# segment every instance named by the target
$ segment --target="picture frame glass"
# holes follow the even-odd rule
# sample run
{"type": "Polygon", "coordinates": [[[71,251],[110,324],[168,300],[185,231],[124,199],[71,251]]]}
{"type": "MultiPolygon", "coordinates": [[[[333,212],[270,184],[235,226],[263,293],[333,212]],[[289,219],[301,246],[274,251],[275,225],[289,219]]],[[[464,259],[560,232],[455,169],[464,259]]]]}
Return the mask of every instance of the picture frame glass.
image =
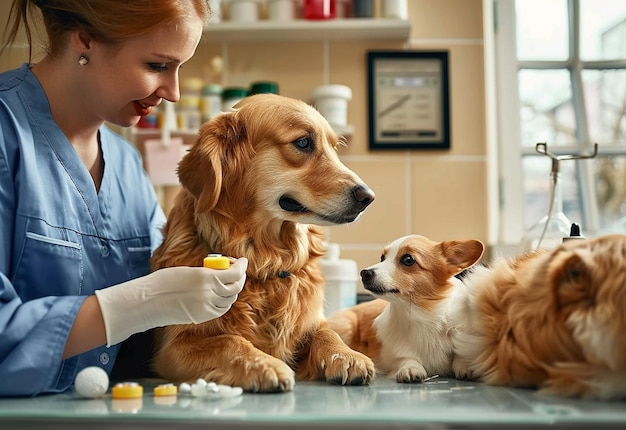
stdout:
{"type": "Polygon", "coordinates": [[[377,149],[446,149],[450,148],[449,131],[448,79],[447,52],[428,52],[400,51],[398,52],[368,52],[369,115],[370,149],[377,149]]]}

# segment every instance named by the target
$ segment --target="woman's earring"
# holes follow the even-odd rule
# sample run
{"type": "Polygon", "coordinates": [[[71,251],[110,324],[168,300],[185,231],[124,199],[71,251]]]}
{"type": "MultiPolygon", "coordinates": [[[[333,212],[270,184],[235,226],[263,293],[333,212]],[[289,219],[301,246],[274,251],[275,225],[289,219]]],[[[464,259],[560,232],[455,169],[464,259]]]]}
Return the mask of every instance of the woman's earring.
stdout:
{"type": "Polygon", "coordinates": [[[86,54],[81,54],[79,58],[78,63],[79,65],[84,66],[88,64],[89,62],[89,60],[86,54]]]}

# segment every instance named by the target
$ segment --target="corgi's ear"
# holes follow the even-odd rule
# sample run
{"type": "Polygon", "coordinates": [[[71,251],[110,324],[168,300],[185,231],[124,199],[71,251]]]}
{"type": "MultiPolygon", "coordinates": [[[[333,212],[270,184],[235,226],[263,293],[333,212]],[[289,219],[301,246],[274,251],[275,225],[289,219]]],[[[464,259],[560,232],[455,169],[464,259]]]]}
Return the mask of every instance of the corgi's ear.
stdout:
{"type": "Polygon", "coordinates": [[[196,214],[212,210],[215,206],[227,178],[239,174],[246,164],[243,156],[246,137],[246,130],[236,111],[219,114],[201,126],[198,138],[189,151],[179,163],[177,172],[181,185],[196,198],[196,214]]]}
{"type": "Polygon", "coordinates": [[[448,241],[442,243],[442,247],[443,253],[451,268],[458,273],[472,266],[480,260],[484,252],[484,245],[481,241],[475,240],[458,240],[456,241],[448,241]]]}

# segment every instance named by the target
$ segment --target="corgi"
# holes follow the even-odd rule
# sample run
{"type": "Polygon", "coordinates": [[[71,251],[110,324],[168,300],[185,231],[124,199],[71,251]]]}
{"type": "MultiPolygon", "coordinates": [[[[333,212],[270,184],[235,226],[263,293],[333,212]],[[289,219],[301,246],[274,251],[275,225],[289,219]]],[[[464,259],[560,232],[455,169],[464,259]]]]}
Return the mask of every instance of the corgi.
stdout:
{"type": "Polygon", "coordinates": [[[364,269],[360,273],[363,285],[376,299],[334,313],[328,320],[329,327],[336,331],[347,345],[371,358],[375,363],[377,371],[402,383],[416,383],[435,375],[445,376],[452,375],[453,350],[452,339],[457,314],[465,296],[465,285],[455,275],[471,267],[481,259],[484,251],[483,242],[476,240],[460,240],[436,242],[419,235],[409,235],[395,240],[384,248],[380,262],[364,269]]]}

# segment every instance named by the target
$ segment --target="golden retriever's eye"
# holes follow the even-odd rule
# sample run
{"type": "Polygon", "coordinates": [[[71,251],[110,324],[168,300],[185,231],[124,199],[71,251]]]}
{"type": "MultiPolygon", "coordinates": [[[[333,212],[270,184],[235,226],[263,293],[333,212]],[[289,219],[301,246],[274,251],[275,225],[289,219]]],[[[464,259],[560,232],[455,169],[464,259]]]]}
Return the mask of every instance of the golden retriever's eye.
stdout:
{"type": "Polygon", "coordinates": [[[312,141],[310,137],[303,137],[291,142],[300,150],[306,152],[312,152],[313,148],[313,146],[312,141]]]}
{"type": "Polygon", "coordinates": [[[413,258],[410,254],[404,254],[400,259],[400,263],[406,266],[410,266],[414,265],[416,261],[413,258]]]}

